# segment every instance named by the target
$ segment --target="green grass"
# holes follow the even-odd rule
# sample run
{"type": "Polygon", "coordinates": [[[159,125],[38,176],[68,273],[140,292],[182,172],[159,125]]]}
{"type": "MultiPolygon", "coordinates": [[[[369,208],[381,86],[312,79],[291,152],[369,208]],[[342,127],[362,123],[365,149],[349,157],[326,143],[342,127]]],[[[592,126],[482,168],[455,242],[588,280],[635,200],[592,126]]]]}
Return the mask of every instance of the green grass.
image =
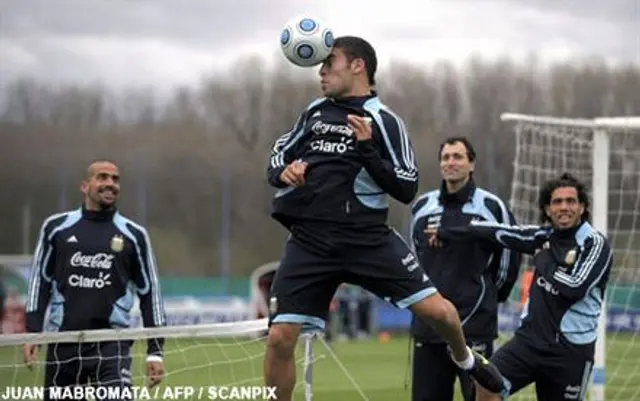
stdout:
{"type": "MultiPolygon", "coordinates": [[[[168,372],[162,386],[211,386],[232,384],[239,385],[260,385],[262,358],[265,344],[258,340],[247,340],[235,342],[224,340],[183,339],[179,340],[168,339],[167,343],[165,364],[168,372]]],[[[410,400],[410,391],[405,389],[408,367],[408,338],[399,336],[384,344],[371,340],[352,342],[339,342],[331,345],[338,359],[370,401],[392,401],[410,400]]],[[[640,344],[635,344],[635,337],[619,335],[608,339],[607,400],[640,400],[640,344]]],[[[313,376],[314,401],[354,401],[363,400],[338,363],[319,342],[314,347],[315,359],[313,376]]],[[[0,392],[9,385],[36,386],[41,384],[44,366],[40,364],[32,372],[22,366],[22,347],[0,347],[0,392]]],[[[142,385],[143,358],[137,357],[134,362],[135,385],[142,385]]],[[[516,400],[534,399],[532,389],[526,389],[516,400]]],[[[298,353],[298,378],[302,375],[301,361],[303,353],[301,348],[298,353]]],[[[144,351],[144,344],[138,343],[133,352],[140,357],[144,351]]],[[[302,400],[302,385],[296,387],[296,400],[302,400]]],[[[45,354],[41,351],[41,359],[45,354]]]]}

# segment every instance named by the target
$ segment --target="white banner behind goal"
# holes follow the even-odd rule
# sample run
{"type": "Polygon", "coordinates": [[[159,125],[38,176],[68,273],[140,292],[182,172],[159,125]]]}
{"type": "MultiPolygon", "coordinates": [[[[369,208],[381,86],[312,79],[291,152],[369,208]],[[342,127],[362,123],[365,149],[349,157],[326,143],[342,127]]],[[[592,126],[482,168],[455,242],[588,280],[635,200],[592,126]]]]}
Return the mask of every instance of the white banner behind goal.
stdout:
{"type": "MultiPolygon", "coordinates": [[[[538,193],[543,182],[568,171],[587,183],[592,203],[592,223],[599,230],[608,235],[614,249],[614,264],[607,291],[604,312],[600,317],[596,359],[591,384],[590,401],[640,400],[640,343],[636,343],[640,329],[640,293],[637,285],[640,277],[640,117],[577,119],[511,114],[502,114],[502,121],[513,123],[516,143],[510,204],[518,222],[524,224],[539,222],[538,193]]],[[[525,391],[518,399],[534,399],[533,391],[525,391]]]]}

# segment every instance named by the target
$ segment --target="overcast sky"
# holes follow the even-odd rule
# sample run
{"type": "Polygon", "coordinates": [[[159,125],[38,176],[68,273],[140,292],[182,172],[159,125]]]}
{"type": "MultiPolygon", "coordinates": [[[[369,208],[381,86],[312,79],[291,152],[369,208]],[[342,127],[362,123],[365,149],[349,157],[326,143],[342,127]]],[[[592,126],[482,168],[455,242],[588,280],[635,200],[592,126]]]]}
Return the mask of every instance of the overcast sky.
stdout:
{"type": "Polygon", "coordinates": [[[333,27],[336,35],[355,34],[369,39],[375,45],[382,66],[393,60],[428,62],[442,58],[459,62],[475,51],[489,56],[508,54],[518,57],[533,51],[548,59],[561,59],[586,54],[603,56],[612,61],[640,61],[640,0],[457,0],[437,1],[421,0],[53,0],[3,0],[0,9],[0,78],[6,82],[21,74],[27,74],[49,82],[75,82],[100,81],[116,86],[138,84],[160,86],[192,83],[209,70],[229,67],[233,59],[252,52],[279,57],[278,37],[281,26],[291,16],[305,12],[324,19],[333,27]]]}

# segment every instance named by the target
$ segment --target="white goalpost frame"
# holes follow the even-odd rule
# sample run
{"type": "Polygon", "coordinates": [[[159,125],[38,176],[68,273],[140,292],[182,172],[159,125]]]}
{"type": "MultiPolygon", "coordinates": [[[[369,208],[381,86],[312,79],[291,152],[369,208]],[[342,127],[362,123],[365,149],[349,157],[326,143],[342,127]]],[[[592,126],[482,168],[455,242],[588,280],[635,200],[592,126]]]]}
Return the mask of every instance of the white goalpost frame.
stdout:
{"type": "MultiPolygon", "coordinates": [[[[589,129],[593,130],[592,165],[592,183],[598,183],[606,190],[598,191],[592,188],[592,220],[594,227],[605,235],[608,235],[608,210],[610,150],[610,129],[640,129],[640,117],[615,117],[588,119],[562,118],[551,116],[541,116],[512,113],[502,113],[501,120],[505,122],[509,121],[514,122],[519,126],[523,123],[547,125],[555,125],[561,127],[576,127],[589,129]]],[[[591,401],[605,401],[606,357],[607,305],[606,291],[602,299],[603,307],[599,317],[592,378],[590,382],[591,401]]]]}

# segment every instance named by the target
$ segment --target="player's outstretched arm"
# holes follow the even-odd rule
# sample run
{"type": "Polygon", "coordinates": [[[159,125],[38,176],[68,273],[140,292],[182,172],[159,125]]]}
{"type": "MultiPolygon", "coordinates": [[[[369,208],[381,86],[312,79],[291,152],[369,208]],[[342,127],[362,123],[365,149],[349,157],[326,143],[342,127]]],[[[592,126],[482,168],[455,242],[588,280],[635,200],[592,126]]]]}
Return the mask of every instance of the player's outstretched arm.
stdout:
{"type": "MultiPolygon", "coordinates": [[[[493,259],[489,268],[498,291],[498,302],[505,302],[509,297],[518,277],[522,259],[521,253],[500,245],[496,245],[496,249],[493,259]]],[[[497,218],[498,222],[514,226],[518,225],[512,213],[508,210],[502,202],[500,202],[500,214],[497,218]]]]}
{"type": "Polygon", "coordinates": [[[367,122],[362,117],[354,116],[348,116],[349,127],[354,131],[357,138],[356,146],[359,153],[360,160],[365,169],[380,188],[398,201],[408,204],[414,199],[418,189],[418,172],[415,162],[414,150],[405,129],[404,122],[399,118],[381,110],[375,123],[380,128],[384,149],[377,148],[372,135],[372,127],[373,121],[367,122]]]}
{"type": "Polygon", "coordinates": [[[479,222],[471,222],[468,226],[464,226],[447,228],[429,229],[424,231],[429,235],[434,236],[442,240],[462,241],[475,240],[485,240],[514,251],[529,254],[533,254],[548,239],[551,232],[551,228],[534,225],[511,225],[485,221],[479,222]]]}
{"type": "Polygon", "coordinates": [[[578,254],[577,252],[565,254],[564,266],[553,265],[548,264],[535,267],[559,293],[563,297],[572,300],[577,300],[585,297],[587,293],[604,275],[608,274],[612,264],[613,256],[610,245],[605,237],[599,233],[595,233],[586,239],[584,245],[578,254]]]}
{"type": "MultiPolygon", "coordinates": [[[[37,244],[33,254],[32,269],[29,281],[26,305],[25,304],[26,320],[26,332],[42,332],[46,309],[49,303],[56,256],[55,248],[51,236],[54,218],[50,218],[42,224],[37,244]]],[[[24,348],[24,360],[28,367],[31,367],[36,358],[37,345],[27,344],[24,348]]]]}
{"type": "MultiPolygon", "coordinates": [[[[133,258],[136,262],[133,272],[134,281],[137,287],[140,301],[140,308],[144,327],[157,327],[166,325],[166,315],[162,298],[157,269],[156,258],[153,250],[148,232],[138,225],[133,231],[139,246],[140,254],[133,258]]],[[[164,375],[163,358],[164,338],[149,338],[147,344],[147,377],[150,387],[158,384],[164,375]]]]}

